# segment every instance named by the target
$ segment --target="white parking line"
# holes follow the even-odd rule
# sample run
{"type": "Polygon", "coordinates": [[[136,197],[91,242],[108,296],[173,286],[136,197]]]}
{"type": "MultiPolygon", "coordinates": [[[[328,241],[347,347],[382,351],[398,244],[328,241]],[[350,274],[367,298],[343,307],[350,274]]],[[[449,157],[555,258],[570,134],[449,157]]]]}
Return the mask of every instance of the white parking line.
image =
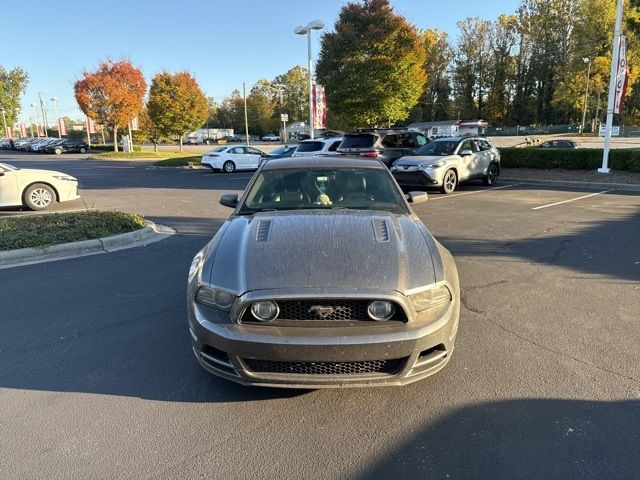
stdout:
{"type": "Polygon", "coordinates": [[[570,199],[549,204],[536,207],[533,207],[532,210],[537,210],[546,208],[575,201],[586,198],[591,197],[609,192],[614,190],[616,189],[610,189],[603,191],[594,193],[570,199]]]}
{"type": "Polygon", "coordinates": [[[497,187],[488,188],[481,190],[474,191],[455,194],[445,195],[439,196],[435,198],[430,198],[429,201],[433,201],[447,199],[454,197],[465,195],[481,193],[492,190],[503,189],[521,185],[525,185],[522,183],[517,183],[515,184],[505,185],[497,187]]]}

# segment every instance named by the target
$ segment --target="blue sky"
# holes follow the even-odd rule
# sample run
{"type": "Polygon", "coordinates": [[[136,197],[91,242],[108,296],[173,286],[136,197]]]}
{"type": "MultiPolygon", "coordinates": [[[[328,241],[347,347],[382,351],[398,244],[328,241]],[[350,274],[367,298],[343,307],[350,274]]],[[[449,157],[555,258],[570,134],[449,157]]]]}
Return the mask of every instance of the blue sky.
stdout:
{"type": "MultiPolygon", "coordinates": [[[[40,91],[47,100],[57,95],[60,114],[76,118],[81,115],[73,96],[73,84],[85,69],[94,69],[100,60],[128,58],[143,71],[148,80],[157,72],[164,69],[172,71],[187,70],[194,75],[207,95],[219,100],[246,82],[248,88],[260,78],[270,79],[298,64],[306,65],[306,39],[292,33],[295,26],[317,19],[323,20],[331,29],[345,0],[263,0],[209,0],[174,2],[143,0],[96,2],[71,0],[45,1],[23,0],[8,2],[2,8],[4,42],[0,62],[6,68],[20,66],[30,74],[30,82],[23,100],[22,120],[26,122],[30,111],[29,104],[36,101],[40,91]]],[[[452,2],[437,0],[391,0],[395,10],[420,28],[439,28],[455,36],[457,21],[468,16],[479,16],[494,20],[500,13],[514,12],[519,0],[459,0],[452,2]]],[[[319,35],[314,35],[314,56],[319,51],[319,35]]]]}

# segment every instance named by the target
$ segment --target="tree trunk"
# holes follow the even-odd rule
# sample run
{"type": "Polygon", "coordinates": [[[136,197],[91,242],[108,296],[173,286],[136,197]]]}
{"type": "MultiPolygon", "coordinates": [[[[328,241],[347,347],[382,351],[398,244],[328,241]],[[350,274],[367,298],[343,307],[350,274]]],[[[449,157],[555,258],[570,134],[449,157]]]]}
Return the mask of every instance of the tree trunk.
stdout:
{"type": "Polygon", "coordinates": [[[118,148],[117,133],[117,126],[114,126],[113,131],[114,150],[114,152],[118,152],[118,148]]]}
{"type": "Polygon", "coordinates": [[[181,133],[179,141],[180,146],[179,151],[182,152],[183,152],[183,136],[181,133]]]}
{"type": "Polygon", "coordinates": [[[154,152],[157,153],[158,151],[158,144],[157,142],[153,142],[154,144],[154,152]]]}

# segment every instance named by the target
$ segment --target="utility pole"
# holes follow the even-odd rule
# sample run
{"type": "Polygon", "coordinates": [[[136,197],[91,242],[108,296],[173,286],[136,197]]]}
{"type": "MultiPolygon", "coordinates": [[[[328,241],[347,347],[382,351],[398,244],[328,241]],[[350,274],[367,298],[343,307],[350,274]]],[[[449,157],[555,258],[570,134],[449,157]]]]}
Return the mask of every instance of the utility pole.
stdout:
{"type": "Polygon", "coordinates": [[[586,86],[584,99],[583,112],[581,127],[581,135],[583,135],[585,126],[586,118],[587,106],[588,98],[589,84],[590,74],[591,58],[582,58],[583,62],[588,64],[587,76],[586,77],[586,86]]]}
{"type": "Polygon", "coordinates": [[[245,129],[246,141],[246,145],[249,146],[249,139],[248,120],[247,109],[246,90],[246,86],[244,81],[243,84],[243,88],[244,110],[245,129]]]}
{"type": "Polygon", "coordinates": [[[45,137],[48,137],[48,127],[47,122],[48,124],[45,107],[45,103],[42,97],[42,93],[40,91],[39,93],[39,97],[42,116],[45,137]]]}
{"type": "Polygon", "coordinates": [[[609,92],[608,96],[604,146],[602,167],[597,170],[600,173],[609,173],[608,160],[611,142],[611,132],[613,124],[613,120],[618,63],[619,63],[619,51],[621,39],[621,26],[623,10],[623,0],[617,0],[617,9],[612,49],[612,57],[610,73],[609,92]]]}

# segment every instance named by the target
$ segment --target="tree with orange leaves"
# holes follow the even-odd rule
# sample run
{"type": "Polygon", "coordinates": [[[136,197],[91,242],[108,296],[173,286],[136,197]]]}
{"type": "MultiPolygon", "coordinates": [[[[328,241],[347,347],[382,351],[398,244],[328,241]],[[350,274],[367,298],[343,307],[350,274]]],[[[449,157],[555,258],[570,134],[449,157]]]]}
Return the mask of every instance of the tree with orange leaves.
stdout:
{"type": "Polygon", "coordinates": [[[95,72],[83,72],[83,78],[77,81],[74,86],[75,96],[80,108],[86,115],[111,128],[113,132],[114,151],[118,150],[117,132],[119,128],[125,127],[132,118],[140,113],[143,105],[143,100],[146,90],[146,82],[141,71],[126,60],[117,62],[108,60],[101,63],[95,72]]]}

